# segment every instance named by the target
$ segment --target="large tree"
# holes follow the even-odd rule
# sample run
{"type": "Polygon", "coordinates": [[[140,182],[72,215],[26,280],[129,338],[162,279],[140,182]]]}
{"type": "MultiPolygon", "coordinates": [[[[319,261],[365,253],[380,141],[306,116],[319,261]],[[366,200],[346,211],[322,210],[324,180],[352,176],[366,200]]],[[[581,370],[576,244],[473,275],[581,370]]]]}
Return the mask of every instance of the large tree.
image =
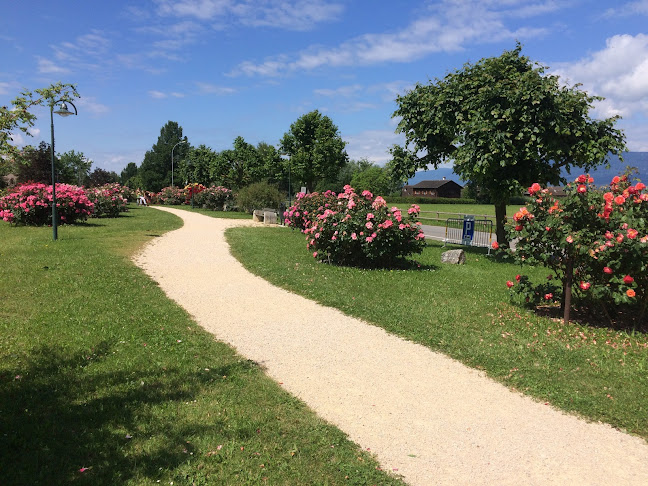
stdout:
{"type": "Polygon", "coordinates": [[[119,182],[119,176],[115,171],[110,171],[110,172],[100,168],[96,168],[93,172],[89,174],[87,183],[89,187],[96,187],[115,182],[119,182]]]}
{"type": "Polygon", "coordinates": [[[58,154],[59,165],[60,169],[59,181],[82,186],[87,184],[92,164],[92,160],[87,159],[82,152],[77,152],[71,150],[62,154],[58,154]]]}
{"type": "MultiPolygon", "coordinates": [[[[47,184],[51,184],[51,146],[45,142],[40,142],[38,149],[31,146],[24,147],[20,153],[20,157],[21,163],[17,164],[17,178],[20,183],[30,182],[41,182],[47,184]]],[[[58,159],[55,159],[56,182],[65,182],[60,179],[59,164],[58,159]]]]}
{"type": "Polygon", "coordinates": [[[210,166],[218,154],[208,147],[202,144],[200,146],[191,148],[184,159],[179,162],[178,167],[177,179],[184,184],[193,182],[202,184],[207,186],[211,180],[210,175],[210,166]]]}
{"type": "Polygon", "coordinates": [[[234,147],[230,150],[224,150],[217,155],[211,162],[210,167],[210,175],[212,180],[218,184],[234,189],[238,189],[253,183],[258,182],[267,177],[267,173],[264,160],[261,155],[253,145],[245,141],[243,137],[239,136],[234,141],[234,147]]]}
{"type": "Polygon", "coordinates": [[[348,155],[344,149],[345,144],[340,135],[337,127],[330,118],[315,110],[302,116],[292,124],[281,140],[281,152],[290,156],[291,174],[295,181],[304,185],[308,191],[312,191],[320,181],[335,181],[339,170],[347,163],[348,155]]]}
{"type": "Polygon", "coordinates": [[[184,181],[178,180],[178,184],[175,183],[175,171],[177,168],[178,161],[183,159],[191,148],[187,142],[187,138],[183,136],[182,129],[177,122],[169,121],[161,128],[157,143],[153,145],[151,150],[147,151],[138,173],[141,178],[143,186],[142,189],[149,191],[158,192],[164,187],[171,185],[172,179],[171,175],[172,167],[172,156],[173,154],[174,185],[182,184],[184,181]],[[185,143],[177,143],[181,141],[185,143]]]}
{"type": "Polygon", "coordinates": [[[420,168],[436,167],[445,161],[453,161],[455,173],[487,190],[495,204],[498,243],[506,243],[504,228],[506,204],[511,195],[535,182],[543,184],[558,184],[563,182],[560,170],[578,167],[585,171],[606,162],[610,153],[619,155],[625,149],[624,134],[614,127],[618,117],[601,120],[593,120],[589,114],[594,102],[603,99],[580,90],[579,85],[567,86],[560,83],[557,76],[545,74],[545,68],[521,55],[521,44],[497,57],[483,59],[425,85],[417,84],[414,89],[397,98],[398,108],[392,116],[402,118],[396,131],[406,134],[406,147],[394,146],[391,151],[394,158],[393,166],[398,177],[410,177],[420,168]]]}
{"type": "MultiPolygon", "coordinates": [[[[120,176],[120,183],[123,185],[128,185],[131,179],[137,176],[138,172],[138,168],[135,162],[129,162],[125,168],[121,171],[120,176]]],[[[128,186],[131,187],[133,186],[128,186]]]]}

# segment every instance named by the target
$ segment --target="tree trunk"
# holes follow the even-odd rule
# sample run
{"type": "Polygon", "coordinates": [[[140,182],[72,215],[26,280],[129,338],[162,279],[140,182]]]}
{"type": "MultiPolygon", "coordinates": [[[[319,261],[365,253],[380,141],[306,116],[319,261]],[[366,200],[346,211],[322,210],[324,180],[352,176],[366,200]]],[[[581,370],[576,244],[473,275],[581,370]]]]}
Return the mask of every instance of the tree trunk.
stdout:
{"type": "Polygon", "coordinates": [[[568,258],[566,263],[564,285],[563,291],[564,321],[564,325],[568,325],[570,317],[571,299],[572,290],[573,272],[573,260],[570,258],[568,258]]]}
{"type": "Polygon", "coordinates": [[[496,229],[496,235],[497,241],[499,245],[508,245],[508,242],[504,226],[506,219],[506,201],[501,202],[495,202],[496,229]]]}

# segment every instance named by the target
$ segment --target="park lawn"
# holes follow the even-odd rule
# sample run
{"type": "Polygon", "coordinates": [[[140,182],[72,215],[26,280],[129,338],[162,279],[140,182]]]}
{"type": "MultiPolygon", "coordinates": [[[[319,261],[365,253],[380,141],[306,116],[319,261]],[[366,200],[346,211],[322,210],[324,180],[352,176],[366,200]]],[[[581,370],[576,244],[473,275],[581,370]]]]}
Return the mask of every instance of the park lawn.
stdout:
{"type": "MultiPolygon", "coordinates": [[[[490,219],[495,226],[495,210],[494,205],[490,204],[419,204],[421,213],[419,219],[423,224],[435,226],[445,226],[447,218],[458,218],[463,219],[465,215],[471,215],[478,219],[490,219]]],[[[507,216],[512,217],[519,209],[522,205],[507,205],[507,216]]],[[[394,205],[404,211],[411,207],[411,204],[398,203],[394,205]]]]}
{"type": "MultiPolygon", "coordinates": [[[[467,248],[467,264],[462,266],[440,264],[440,254],[447,249],[432,241],[417,259],[421,267],[416,270],[365,270],[317,263],[306,249],[304,237],[299,232],[284,228],[247,228],[231,228],[226,234],[234,255],[252,272],[281,287],[370,322],[404,338],[444,353],[486,373],[509,387],[566,411],[576,413],[587,419],[606,422],[622,430],[648,438],[648,337],[642,333],[634,335],[609,329],[588,327],[574,323],[564,327],[561,321],[542,317],[510,304],[506,280],[514,280],[521,267],[496,261],[485,255],[485,249],[467,248]]],[[[525,267],[524,273],[543,279],[549,271],[525,267]]]]}
{"type": "Polygon", "coordinates": [[[348,440],[344,434],[315,416],[304,404],[281,389],[253,362],[246,360],[198,326],[183,309],[166,297],[158,286],[129,260],[149,240],[181,225],[178,217],[155,209],[132,206],[129,212],[116,219],[89,220],[85,225],[59,227],[59,240],[53,243],[51,228],[0,226],[0,428],[0,484],[5,485],[136,485],[171,484],[203,485],[220,484],[402,484],[399,480],[377,469],[376,461],[348,440]]]}

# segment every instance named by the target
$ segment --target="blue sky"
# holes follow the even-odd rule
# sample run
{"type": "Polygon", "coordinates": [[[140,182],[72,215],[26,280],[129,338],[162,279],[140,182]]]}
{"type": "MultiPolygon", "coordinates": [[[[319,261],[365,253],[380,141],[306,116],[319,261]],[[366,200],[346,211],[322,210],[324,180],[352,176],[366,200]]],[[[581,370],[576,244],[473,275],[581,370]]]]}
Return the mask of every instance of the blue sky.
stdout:
{"type": "MultiPolygon", "coordinates": [[[[78,84],[78,117],[55,118],[56,152],[81,151],[98,167],[119,172],[130,162],[140,164],[146,151],[156,142],[161,127],[169,120],[178,121],[192,145],[204,144],[217,151],[230,148],[236,135],[253,144],[264,141],[275,145],[296,119],[315,108],[328,115],[339,128],[351,159],[365,157],[382,165],[388,160],[387,148],[403,139],[394,133],[395,98],[418,82],[425,83],[483,57],[496,56],[522,42],[524,54],[543,64],[569,84],[581,83],[584,89],[607,99],[597,105],[594,117],[623,115],[619,126],[625,130],[630,151],[648,151],[648,0],[631,1],[471,0],[424,1],[342,0],[171,0],[84,2],[66,0],[0,1],[2,15],[0,19],[0,104],[6,105],[24,88],[32,90],[59,81],[78,84]]],[[[32,137],[16,135],[16,143],[37,145],[41,140],[50,141],[49,112],[40,108],[32,137]]]]}

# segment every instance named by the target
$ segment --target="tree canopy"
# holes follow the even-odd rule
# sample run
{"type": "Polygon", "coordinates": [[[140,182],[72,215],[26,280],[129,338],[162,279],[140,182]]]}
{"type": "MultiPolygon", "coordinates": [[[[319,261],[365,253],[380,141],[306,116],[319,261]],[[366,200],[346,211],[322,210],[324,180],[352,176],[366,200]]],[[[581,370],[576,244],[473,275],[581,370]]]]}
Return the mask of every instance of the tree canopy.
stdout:
{"type": "MultiPolygon", "coordinates": [[[[143,185],[142,189],[150,191],[158,192],[164,187],[171,185],[172,155],[175,159],[173,163],[174,169],[174,177],[178,161],[184,158],[189,151],[190,147],[188,143],[177,143],[182,141],[187,142],[187,138],[183,136],[182,129],[177,122],[169,121],[161,128],[157,143],[153,145],[151,150],[147,151],[138,173],[141,179],[143,185]]],[[[179,179],[178,183],[184,182],[179,179]]]]}
{"type": "Polygon", "coordinates": [[[14,139],[14,132],[18,130],[31,137],[29,130],[33,126],[36,116],[29,110],[35,106],[48,105],[51,109],[58,101],[70,101],[80,97],[76,89],[76,85],[58,82],[46,88],[36,89],[34,93],[25,89],[12,102],[12,107],[0,106],[0,167],[9,163],[22,160],[22,151],[12,143],[14,139]]]}
{"type": "Polygon", "coordinates": [[[401,118],[396,132],[405,133],[406,147],[392,147],[393,168],[397,177],[412,177],[417,169],[425,169],[449,161],[454,162],[454,170],[462,179],[471,181],[488,191],[496,207],[498,243],[507,243],[503,225],[507,201],[511,195],[535,182],[554,184],[562,183],[561,170],[576,167],[586,171],[607,161],[610,153],[620,155],[625,148],[624,134],[614,127],[618,116],[596,121],[589,114],[594,102],[603,98],[589,95],[575,86],[562,85],[557,76],[546,74],[544,68],[521,54],[522,47],[519,43],[516,48],[497,57],[481,59],[426,85],[417,84],[414,89],[397,98],[398,108],[392,116],[401,118]]]}
{"type": "Polygon", "coordinates": [[[330,118],[315,110],[302,116],[292,124],[288,132],[286,132],[280,142],[281,146],[280,151],[290,156],[291,172],[296,185],[302,183],[311,192],[320,181],[335,181],[339,170],[347,163],[348,155],[344,149],[345,144],[340,135],[337,127],[330,118]]]}

